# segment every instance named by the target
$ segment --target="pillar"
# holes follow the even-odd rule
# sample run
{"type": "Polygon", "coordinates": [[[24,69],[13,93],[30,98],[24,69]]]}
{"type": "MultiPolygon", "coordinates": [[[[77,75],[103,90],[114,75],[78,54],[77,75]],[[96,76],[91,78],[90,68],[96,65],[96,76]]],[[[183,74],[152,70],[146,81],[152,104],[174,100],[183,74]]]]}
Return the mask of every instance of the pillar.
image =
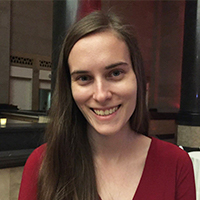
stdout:
{"type": "Polygon", "coordinates": [[[58,62],[60,52],[63,41],[68,29],[71,25],[71,24],[75,22],[77,10],[78,8],[78,0],[72,0],[74,1],[68,0],[64,0],[62,1],[58,0],[54,0],[53,3],[53,28],[52,47],[52,72],[51,83],[52,93],[54,90],[56,79],[56,70],[58,62]]]}
{"type": "Polygon", "coordinates": [[[185,21],[184,34],[183,51],[182,74],[181,93],[180,110],[178,114],[177,125],[178,123],[178,130],[177,141],[178,145],[182,145],[182,146],[195,148],[200,146],[200,0],[193,0],[195,1],[186,0],[185,9],[185,21]]]}
{"type": "Polygon", "coordinates": [[[11,1],[9,0],[7,1],[0,1],[0,104],[8,104],[9,102],[9,92],[10,88],[9,84],[10,72],[10,32],[11,26],[10,22],[11,10],[11,1]]]}
{"type": "Polygon", "coordinates": [[[62,44],[68,29],[76,20],[81,18],[88,14],[89,13],[95,10],[99,10],[101,7],[101,0],[64,0],[62,1],[58,0],[54,0],[53,3],[53,39],[52,46],[53,44],[52,51],[52,78],[51,82],[52,88],[52,93],[53,91],[55,86],[56,78],[56,70],[58,62],[58,60],[62,44]]]}

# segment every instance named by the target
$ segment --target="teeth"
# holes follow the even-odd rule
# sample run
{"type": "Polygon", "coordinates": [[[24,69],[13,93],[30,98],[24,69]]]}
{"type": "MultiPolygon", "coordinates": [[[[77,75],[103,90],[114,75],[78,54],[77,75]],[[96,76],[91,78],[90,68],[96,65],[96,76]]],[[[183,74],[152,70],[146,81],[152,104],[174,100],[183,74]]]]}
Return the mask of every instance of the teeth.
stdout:
{"type": "Polygon", "coordinates": [[[102,116],[106,116],[111,114],[115,112],[117,109],[118,111],[118,107],[114,107],[114,108],[103,111],[104,110],[94,110],[94,112],[98,115],[102,116]]]}

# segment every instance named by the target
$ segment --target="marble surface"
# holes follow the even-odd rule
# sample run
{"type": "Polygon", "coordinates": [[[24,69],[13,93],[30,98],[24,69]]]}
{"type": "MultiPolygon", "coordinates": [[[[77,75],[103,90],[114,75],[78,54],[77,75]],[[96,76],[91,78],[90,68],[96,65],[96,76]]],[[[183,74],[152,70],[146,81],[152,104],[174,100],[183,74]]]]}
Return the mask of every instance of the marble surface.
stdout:
{"type": "Polygon", "coordinates": [[[192,126],[178,125],[177,138],[177,144],[183,146],[189,147],[193,147],[195,148],[200,147],[200,127],[198,126],[192,126]]]}
{"type": "Polygon", "coordinates": [[[14,168],[10,168],[0,169],[0,200],[17,200],[18,198],[19,191],[21,180],[23,169],[23,167],[18,167],[14,168]]]}

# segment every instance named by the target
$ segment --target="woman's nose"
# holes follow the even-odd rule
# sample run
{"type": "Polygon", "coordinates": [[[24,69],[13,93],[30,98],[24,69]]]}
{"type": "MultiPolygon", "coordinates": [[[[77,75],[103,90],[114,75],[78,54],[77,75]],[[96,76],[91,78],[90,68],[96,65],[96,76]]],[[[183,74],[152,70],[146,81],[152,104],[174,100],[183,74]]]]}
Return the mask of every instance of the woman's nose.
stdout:
{"type": "Polygon", "coordinates": [[[103,103],[108,100],[112,97],[112,94],[109,88],[109,87],[108,83],[104,83],[103,81],[98,81],[100,82],[94,83],[93,99],[99,102],[99,103],[103,103]]]}

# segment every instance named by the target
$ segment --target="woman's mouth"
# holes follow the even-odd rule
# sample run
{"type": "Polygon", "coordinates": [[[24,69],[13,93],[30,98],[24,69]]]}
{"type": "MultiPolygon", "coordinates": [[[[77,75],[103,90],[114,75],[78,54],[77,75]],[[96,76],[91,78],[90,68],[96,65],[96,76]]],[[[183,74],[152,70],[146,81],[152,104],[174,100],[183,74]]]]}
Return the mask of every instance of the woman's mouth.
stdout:
{"type": "Polygon", "coordinates": [[[112,114],[118,110],[121,105],[108,109],[103,110],[99,109],[92,109],[94,113],[100,116],[107,116],[112,114]]]}

